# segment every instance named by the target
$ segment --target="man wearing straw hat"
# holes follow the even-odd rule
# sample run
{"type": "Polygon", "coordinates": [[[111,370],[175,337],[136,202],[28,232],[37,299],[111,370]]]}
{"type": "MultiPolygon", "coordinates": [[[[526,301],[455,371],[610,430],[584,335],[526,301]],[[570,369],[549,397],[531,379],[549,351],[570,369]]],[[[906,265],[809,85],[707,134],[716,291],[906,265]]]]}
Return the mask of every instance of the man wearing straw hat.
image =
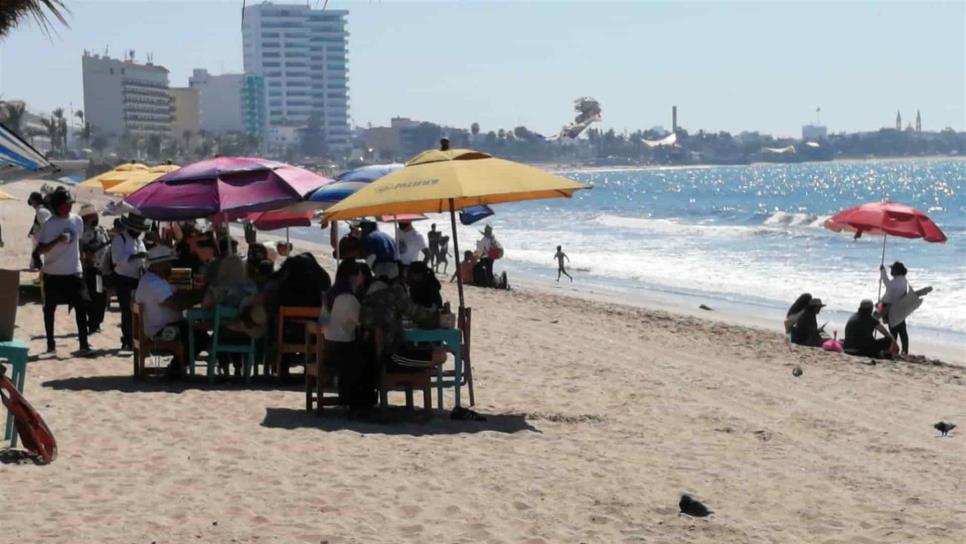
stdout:
{"type": "Polygon", "coordinates": [[[114,285],[121,311],[121,350],[132,350],[132,314],[131,305],[133,292],[137,288],[147,250],[140,236],[150,228],[150,221],[139,214],[128,213],[119,220],[118,228],[111,243],[111,256],[114,267],[114,285]]]}
{"type": "Polygon", "coordinates": [[[80,356],[89,356],[91,351],[88,341],[87,308],[90,300],[82,274],[82,266],[80,258],[79,239],[83,232],[83,222],[78,215],[71,213],[73,200],[69,192],[57,190],[50,195],[49,203],[54,215],[44,223],[38,232],[36,252],[44,256],[42,272],[44,298],[43,311],[48,354],[56,351],[54,336],[55,307],[62,304],[73,305],[79,343],[79,351],[75,353],[80,356]]]}
{"type": "Polygon", "coordinates": [[[107,300],[102,275],[102,267],[106,254],[110,250],[111,238],[106,229],[98,224],[99,220],[98,212],[93,204],[88,203],[82,205],[79,214],[84,224],[84,231],[80,239],[80,247],[84,278],[91,301],[88,314],[88,325],[89,335],[98,332],[105,313],[107,300]]]}

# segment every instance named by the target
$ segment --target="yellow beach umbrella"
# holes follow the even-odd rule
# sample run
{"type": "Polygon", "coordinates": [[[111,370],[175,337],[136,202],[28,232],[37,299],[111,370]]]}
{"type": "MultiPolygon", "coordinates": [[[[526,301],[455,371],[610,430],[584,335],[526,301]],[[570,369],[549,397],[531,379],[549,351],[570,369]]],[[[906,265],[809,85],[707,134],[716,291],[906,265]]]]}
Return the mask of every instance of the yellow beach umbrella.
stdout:
{"type": "Polygon", "coordinates": [[[111,187],[126,180],[130,176],[138,172],[148,171],[148,167],[140,163],[124,163],[111,170],[85,180],[78,185],[78,187],[93,188],[99,188],[103,189],[111,187]]]}
{"type": "Polygon", "coordinates": [[[170,172],[177,170],[181,166],[170,164],[172,165],[160,165],[148,168],[146,171],[139,171],[134,173],[122,182],[105,189],[105,193],[113,195],[124,196],[128,196],[143,187],[153,182],[162,176],[170,172]]]}
{"type": "MultiPolygon", "coordinates": [[[[378,179],[326,210],[325,219],[329,221],[361,217],[413,213],[437,213],[450,211],[455,255],[460,256],[454,211],[472,206],[551,198],[571,197],[575,191],[590,188],[590,186],[519,163],[496,158],[481,152],[465,149],[425,151],[406,163],[406,167],[378,179]]],[[[462,281],[457,273],[460,307],[464,307],[462,281]]]]}

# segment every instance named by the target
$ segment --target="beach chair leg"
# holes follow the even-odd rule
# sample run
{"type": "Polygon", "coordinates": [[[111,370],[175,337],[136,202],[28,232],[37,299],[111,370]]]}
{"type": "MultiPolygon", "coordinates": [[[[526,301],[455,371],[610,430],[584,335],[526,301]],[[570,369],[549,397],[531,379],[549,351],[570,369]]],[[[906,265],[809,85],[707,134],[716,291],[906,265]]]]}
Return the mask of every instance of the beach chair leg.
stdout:
{"type": "Polygon", "coordinates": [[[217,351],[213,349],[209,353],[208,358],[207,375],[209,384],[213,384],[215,380],[215,374],[218,363],[217,351]]]}
{"type": "Polygon", "coordinates": [[[409,411],[414,409],[414,405],[413,390],[412,386],[406,386],[405,391],[406,407],[409,411]]]}
{"type": "Polygon", "coordinates": [[[436,365],[437,383],[437,408],[441,410],[443,409],[443,374],[442,365],[436,365]]]}
{"type": "Polygon", "coordinates": [[[432,390],[431,386],[428,386],[423,389],[423,401],[424,411],[426,419],[430,419],[432,415],[432,390]]]}
{"type": "Polygon", "coordinates": [[[305,406],[306,412],[310,412],[313,410],[312,399],[312,394],[314,387],[313,381],[313,377],[306,372],[305,377],[305,406]]]}
{"type": "Polygon", "coordinates": [[[380,389],[380,405],[383,409],[388,408],[388,391],[385,389],[380,389]]]}
{"type": "Polygon", "coordinates": [[[315,381],[316,409],[316,414],[321,416],[323,412],[324,398],[324,371],[319,361],[319,370],[315,381]]]}
{"type": "Polygon", "coordinates": [[[469,397],[469,402],[470,406],[475,406],[475,397],[474,393],[473,380],[472,367],[469,358],[467,358],[463,361],[464,365],[463,369],[466,382],[468,387],[469,397]]]}

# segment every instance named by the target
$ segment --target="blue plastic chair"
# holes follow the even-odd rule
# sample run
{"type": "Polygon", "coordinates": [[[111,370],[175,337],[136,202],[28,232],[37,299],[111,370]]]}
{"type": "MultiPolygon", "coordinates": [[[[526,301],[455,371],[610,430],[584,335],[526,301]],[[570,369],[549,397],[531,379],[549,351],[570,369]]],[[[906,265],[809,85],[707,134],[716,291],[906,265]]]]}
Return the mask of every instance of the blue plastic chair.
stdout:
{"type": "Polygon", "coordinates": [[[213,335],[210,352],[210,361],[208,367],[208,373],[209,383],[214,381],[214,368],[216,367],[219,353],[240,353],[246,355],[243,371],[245,383],[250,383],[253,367],[257,369],[255,361],[256,351],[256,339],[250,338],[245,344],[231,343],[223,339],[223,328],[229,323],[238,319],[241,311],[237,308],[218,305],[214,311],[213,335]]]}

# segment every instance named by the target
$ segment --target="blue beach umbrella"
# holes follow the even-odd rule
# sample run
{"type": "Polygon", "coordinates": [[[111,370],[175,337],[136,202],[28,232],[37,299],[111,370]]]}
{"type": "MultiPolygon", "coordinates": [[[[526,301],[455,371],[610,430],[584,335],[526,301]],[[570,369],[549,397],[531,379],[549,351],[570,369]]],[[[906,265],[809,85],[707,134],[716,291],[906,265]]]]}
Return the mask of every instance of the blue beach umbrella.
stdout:
{"type": "Polygon", "coordinates": [[[336,177],[336,181],[321,188],[308,196],[302,206],[317,209],[324,209],[339,202],[379,178],[403,168],[403,164],[394,163],[390,164],[370,165],[344,172],[336,177]]]}

